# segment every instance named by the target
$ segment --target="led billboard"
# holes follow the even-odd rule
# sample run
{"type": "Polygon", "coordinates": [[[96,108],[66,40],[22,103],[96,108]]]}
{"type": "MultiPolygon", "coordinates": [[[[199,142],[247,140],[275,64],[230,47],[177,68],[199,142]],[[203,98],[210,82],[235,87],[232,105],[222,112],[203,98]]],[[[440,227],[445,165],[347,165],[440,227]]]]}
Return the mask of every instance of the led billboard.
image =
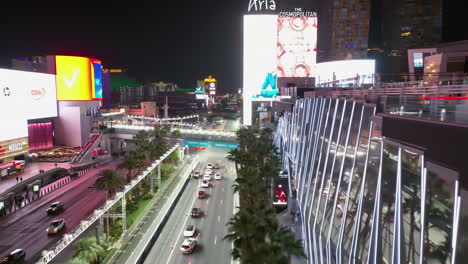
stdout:
{"type": "Polygon", "coordinates": [[[57,100],[92,100],[94,97],[92,87],[94,83],[92,76],[92,70],[90,58],[69,56],[56,56],[56,71],[57,93],[57,100]]]}
{"type": "Polygon", "coordinates": [[[319,63],[317,65],[317,72],[316,81],[318,85],[326,86],[333,83],[335,80],[337,85],[341,84],[344,85],[348,83],[370,84],[374,84],[375,64],[375,60],[343,60],[341,61],[335,61],[319,63]],[[356,80],[356,76],[360,76],[358,80],[356,80]]]}
{"type": "Polygon", "coordinates": [[[276,53],[277,47],[277,25],[278,15],[244,15],[244,22],[243,55],[243,96],[244,100],[243,111],[243,123],[250,126],[252,122],[252,106],[251,101],[253,97],[256,98],[260,97],[269,98],[275,97],[278,93],[278,89],[276,84],[277,80],[277,58],[276,53]]]}
{"type": "Polygon", "coordinates": [[[103,71],[102,66],[100,61],[93,59],[91,59],[92,67],[92,75],[90,76],[94,76],[92,88],[93,88],[93,98],[96,99],[102,99],[103,97],[103,92],[102,73],[103,71]]]}
{"type": "Polygon", "coordinates": [[[278,27],[277,56],[278,62],[278,77],[313,77],[316,63],[317,45],[317,17],[278,17],[278,27]]]}
{"type": "Polygon", "coordinates": [[[0,69],[0,113],[2,113],[2,118],[14,115],[16,119],[28,120],[29,119],[37,119],[57,116],[57,107],[56,92],[55,75],[41,73],[4,69],[0,69]]]}

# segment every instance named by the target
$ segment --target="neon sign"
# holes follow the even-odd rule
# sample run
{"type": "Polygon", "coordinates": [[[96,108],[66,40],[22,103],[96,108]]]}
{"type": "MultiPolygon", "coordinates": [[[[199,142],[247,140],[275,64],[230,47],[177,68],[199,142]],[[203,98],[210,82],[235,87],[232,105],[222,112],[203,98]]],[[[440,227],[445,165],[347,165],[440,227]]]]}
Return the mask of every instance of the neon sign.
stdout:
{"type": "Polygon", "coordinates": [[[217,80],[210,75],[209,77],[204,79],[205,82],[211,82],[209,83],[213,82],[217,82],[215,81],[217,80]]]}

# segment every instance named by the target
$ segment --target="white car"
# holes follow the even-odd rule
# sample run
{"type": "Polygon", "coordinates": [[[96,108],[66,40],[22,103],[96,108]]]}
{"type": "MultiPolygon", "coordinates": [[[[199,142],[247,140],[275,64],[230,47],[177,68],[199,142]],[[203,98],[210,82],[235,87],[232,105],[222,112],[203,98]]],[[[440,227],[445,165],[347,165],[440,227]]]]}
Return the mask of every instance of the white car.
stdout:
{"type": "Polygon", "coordinates": [[[216,172],[215,176],[214,174],[214,179],[217,180],[221,180],[222,177],[220,172],[216,172]]]}
{"type": "Polygon", "coordinates": [[[197,244],[197,240],[193,238],[186,238],[183,242],[180,248],[180,251],[185,254],[188,254],[193,252],[197,244]]]}
{"type": "Polygon", "coordinates": [[[210,181],[211,179],[211,175],[206,174],[205,176],[204,174],[203,180],[205,180],[210,181]]]}
{"type": "Polygon", "coordinates": [[[195,231],[196,229],[194,225],[187,225],[183,233],[184,237],[193,237],[195,233],[195,231]]]}
{"type": "Polygon", "coordinates": [[[212,169],[213,168],[213,164],[212,163],[208,163],[207,165],[207,169],[212,169]]]}
{"type": "Polygon", "coordinates": [[[212,174],[212,170],[210,169],[206,169],[205,172],[205,174],[207,174],[211,175],[212,174]]]}
{"type": "Polygon", "coordinates": [[[202,180],[201,187],[206,188],[210,187],[209,186],[209,181],[207,180],[202,180]]]}

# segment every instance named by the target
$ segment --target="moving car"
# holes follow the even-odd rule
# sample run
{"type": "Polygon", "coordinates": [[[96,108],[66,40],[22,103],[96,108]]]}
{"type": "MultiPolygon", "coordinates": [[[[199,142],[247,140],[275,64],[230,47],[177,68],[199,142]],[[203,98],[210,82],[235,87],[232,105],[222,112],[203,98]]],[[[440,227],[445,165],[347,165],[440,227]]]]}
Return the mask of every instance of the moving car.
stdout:
{"type": "Polygon", "coordinates": [[[24,261],[25,257],[25,251],[22,249],[15,249],[15,250],[11,252],[11,253],[4,257],[0,263],[1,264],[12,264],[21,263],[24,261]]]}
{"type": "Polygon", "coordinates": [[[63,202],[57,201],[53,203],[48,207],[47,212],[48,215],[56,214],[60,212],[64,209],[64,205],[63,202]]]}
{"type": "Polygon", "coordinates": [[[209,180],[211,180],[211,176],[207,174],[205,176],[204,174],[203,180],[211,181],[209,180]]]}
{"type": "Polygon", "coordinates": [[[198,241],[194,238],[185,238],[180,248],[180,251],[185,254],[188,254],[193,252],[196,246],[197,242],[198,241]]]}
{"type": "Polygon", "coordinates": [[[64,229],[65,225],[65,220],[63,219],[59,219],[51,222],[49,226],[46,230],[49,235],[56,234],[60,232],[64,229]]]}
{"type": "Polygon", "coordinates": [[[215,163],[213,166],[214,169],[219,169],[220,168],[220,164],[219,163],[215,163]]]}
{"type": "Polygon", "coordinates": [[[196,229],[194,225],[187,225],[183,233],[184,237],[193,237],[195,233],[195,231],[196,229]]]}
{"type": "Polygon", "coordinates": [[[212,169],[213,168],[213,164],[212,163],[208,163],[207,165],[207,169],[212,169]]]}
{"type": "Polygon", "coordinates": [[[211,175],[212,174],[212,170],[210,169],[206,169],[205,172],[205,174],[207,174],[211,175]]]}
{"type": "Polygon", "coordinates": [[[201,172],[199,171],[194,171],[194,178],[199,178],[201,176],[201,172]]]}
{"type": "Polygon", "coordinates": [[[206,188],[210,187],[209,186],[209,181],[204,179],[201,184],[201,187],[206,188]]]}
{"type": "Polygon", "coordinates": [[[202,212],[200,208],[192,208],[191,215],[193,217],[200,217],[202,216],[202,212]]]}
{"type": "Polygon", "coordinates": [[[222,177],[220,172],[216,172],[215,176],[214,174],[214,179],[217,180],[221,180],[222,177]]]}
{"type": "Polygon", "coordinates": [[[198,197],[199,199],[203,199],[207,197],[209,195],[204,191],[199,191],[198,193],[198,197]]]}

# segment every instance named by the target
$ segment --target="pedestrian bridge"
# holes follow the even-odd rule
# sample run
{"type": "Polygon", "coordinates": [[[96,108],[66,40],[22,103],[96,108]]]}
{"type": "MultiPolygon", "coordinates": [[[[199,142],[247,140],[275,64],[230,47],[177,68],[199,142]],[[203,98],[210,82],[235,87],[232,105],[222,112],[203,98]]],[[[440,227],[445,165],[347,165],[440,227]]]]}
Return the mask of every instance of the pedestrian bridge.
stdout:
{"type": "MultiPolygon", "coordinates": [[[[237,137],[236,133],[232,132],[215,131],[198,129],[176,129],[180,131],[182,139],[186,139],[202,141],[217,142],[233,143],[237,143],[237,137]]],[[[141,130],[150,131],[155,128],[152,126],[134,125],[116,124],[111,127],[115,130],[111,134],[128,134],[132,135],[137,134],[141,130]]]]}

